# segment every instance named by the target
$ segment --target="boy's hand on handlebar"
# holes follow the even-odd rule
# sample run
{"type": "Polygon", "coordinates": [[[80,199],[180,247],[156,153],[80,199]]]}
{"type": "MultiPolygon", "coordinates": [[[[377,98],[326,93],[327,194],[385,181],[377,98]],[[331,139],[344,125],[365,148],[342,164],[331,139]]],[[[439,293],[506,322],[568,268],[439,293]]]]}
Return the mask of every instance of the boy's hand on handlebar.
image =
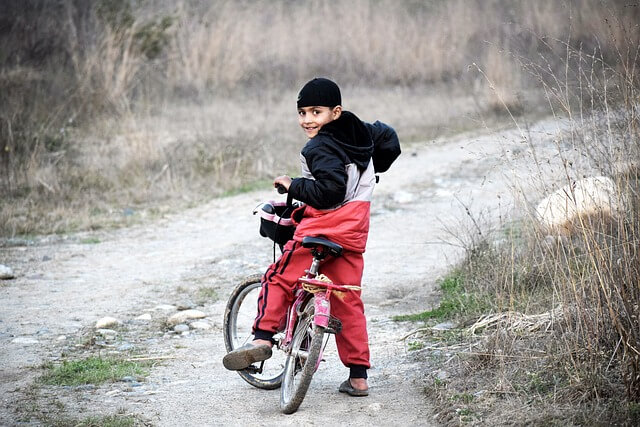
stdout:
{"type": "Polygon", "coordinates": [[[283,175],[278,177],[274,179],[274,186],[278,191],[281,194],[287,193],[291,184],[292,179],[288,176],[287,175],[283,175]]]}

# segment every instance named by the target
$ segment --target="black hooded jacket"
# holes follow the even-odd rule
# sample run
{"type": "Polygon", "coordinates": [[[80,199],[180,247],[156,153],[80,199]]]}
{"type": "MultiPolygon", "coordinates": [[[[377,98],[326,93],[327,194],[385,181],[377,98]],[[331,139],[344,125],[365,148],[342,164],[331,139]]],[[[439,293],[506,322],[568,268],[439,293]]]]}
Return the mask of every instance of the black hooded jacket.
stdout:
{"type": "Polygon", "coordinates": [[[355,114],[344,110],[339,118],[323,126],[318,134],[307,142],[301,152],[303,176],[292,180],[289,192],[294,199],[301,201],[317,209],[329,209],[341,205],[344,201],[347,188],[348,175],[346,170],[348,165],[355,164],[361,172],[367,169],[371,160],[374,149],[373,140],[393,129],[379,122],[372,124],[362,122],[355,114]],[[308,174],[312,177],[303,177],[308,174]]]}

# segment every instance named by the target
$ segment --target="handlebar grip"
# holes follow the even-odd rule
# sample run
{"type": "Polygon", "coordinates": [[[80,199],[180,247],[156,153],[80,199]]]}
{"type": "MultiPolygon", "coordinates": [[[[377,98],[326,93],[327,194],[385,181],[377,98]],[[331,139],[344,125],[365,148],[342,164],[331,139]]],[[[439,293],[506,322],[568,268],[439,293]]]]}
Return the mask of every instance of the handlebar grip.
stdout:
{"type": "Polygon", "coordinates": [[[276,188],[279,194],[283,194],[287,193],[287,189],[282,185],[277,183],[276,188]]]}

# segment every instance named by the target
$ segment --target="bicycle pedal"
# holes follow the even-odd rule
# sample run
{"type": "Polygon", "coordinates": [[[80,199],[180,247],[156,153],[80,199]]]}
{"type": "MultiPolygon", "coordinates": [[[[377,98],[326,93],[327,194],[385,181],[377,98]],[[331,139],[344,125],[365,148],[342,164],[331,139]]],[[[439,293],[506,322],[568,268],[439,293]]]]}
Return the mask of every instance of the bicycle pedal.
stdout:
{"type": "Polygon", "coordinates": [[[341,331],[342,327],[342,322],[337,318],[333,316],[330,316],[329,322],[325,332],[331,334],[337,334],[341,331]]]}
{"type": "Polygon", "coordinates": [[[260,367],[257,367],[253,365],[251,365],[244,369],[242,370],[244,371],[251,374],[261,374],[263,370],[264,362],[265,361],[261,362],[260,367]]]}

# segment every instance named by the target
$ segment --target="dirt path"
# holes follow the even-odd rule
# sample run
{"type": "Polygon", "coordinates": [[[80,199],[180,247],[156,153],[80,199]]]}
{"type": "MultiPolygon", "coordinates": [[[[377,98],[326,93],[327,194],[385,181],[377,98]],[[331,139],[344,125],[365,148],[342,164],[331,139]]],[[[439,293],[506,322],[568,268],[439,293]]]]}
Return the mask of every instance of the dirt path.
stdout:
{"type": "MultiPolygon", "coordinates": [[[[260,201],[279,197],[270,189],[222,199],[151,223],[127,229],[54,238],[42,238],[28,244],[6,244],[0,251],[0,264],[12,266],[18,278],[2,282],[0,318],[0,424],[38,423],[38,419],[71,416],[76,418],[120,412],[134,414],[153,425],[339,425],[425,425],[432,424],[433,417],[421,391],[425,375],[438,368],[415,362],[402,339],[414,326],[391,321],[390,316],[429,309],[435,301],[434,282],[461,253],[457,247],[442,243],[453,239],[443,227],[456,228],[464,214],[461,202],[474,208],[508,206],[510,170],[514,156],[526,149],[517,131],[506,131],[478,137],[463,137],[406,148],[402,157],[382,179],[374,196],[370,238],[365,260],[364,297],[368,316],[373,368],[370,372],[371,397],[360,399],[349,398],[337,392],[337,387],[348,373],[339,363],[334,347],[330,349],[298,413],[286,417],[278,411],[279,392],[256,390],[222,367],[223,346],[221,325],[223,309],[232,287],[245,275],[262,271],[270,261],[271,245],[257,234],[257,221],[250,212],[260,201]],[[143,384],[120,382],[97,387],[46,387],[33,385],[43,362],[56,362],[99,352],[103,355],[118,353],[152,356],[160,360],[143,384]],[[179,307],[192,307],[205,312],[211,329],[192,331],[184,335],[171,333],[162,322],[179,307]],[[121,321],[114,343],[96,336],[93,325],[103,316],[113,316],[121,321]],[[201,299],[202,293],[218,295],[217,301],[201,299]]],[[[545,133],[554,131],[550,123],[539,123],[532,131],[545,133]]]]}

